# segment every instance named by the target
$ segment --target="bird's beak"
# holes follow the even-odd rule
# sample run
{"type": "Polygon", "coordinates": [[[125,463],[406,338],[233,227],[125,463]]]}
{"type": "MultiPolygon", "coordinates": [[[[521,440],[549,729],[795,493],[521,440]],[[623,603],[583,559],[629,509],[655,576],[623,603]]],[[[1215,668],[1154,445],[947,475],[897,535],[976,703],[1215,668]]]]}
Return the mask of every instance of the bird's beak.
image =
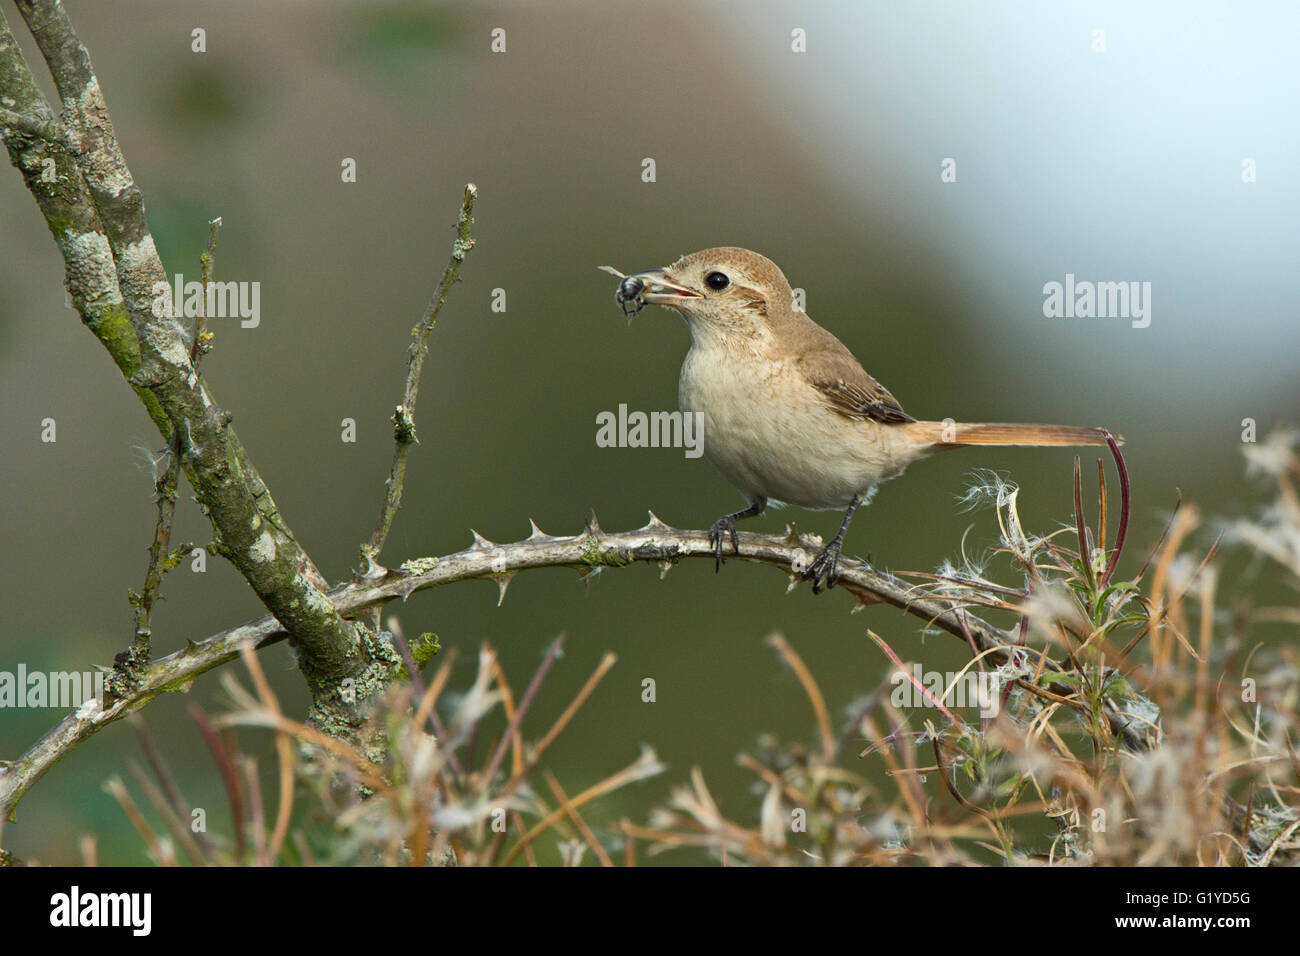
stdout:
{"type": "Polygon", "coordinates": [[[639,297],[645,305],[656,305],[675,306],[685,299],[700,297],[700,294],[689,289],[670,279],[664,269],[642,271],[627,278],[638,280],[644,285],[639,297]]]}
{"type": "Polygon", "coordinates": [[[701,297],[700,293],[694,292],[669,278],[666,269],[652,270],[626,275],[610,266],[599,266],[600,270],[619,278],[621,282],[615,294],[615,300],[630,324],[632,318],[648,305],[660,305],[679,309],[688,299],[701,297]]]}

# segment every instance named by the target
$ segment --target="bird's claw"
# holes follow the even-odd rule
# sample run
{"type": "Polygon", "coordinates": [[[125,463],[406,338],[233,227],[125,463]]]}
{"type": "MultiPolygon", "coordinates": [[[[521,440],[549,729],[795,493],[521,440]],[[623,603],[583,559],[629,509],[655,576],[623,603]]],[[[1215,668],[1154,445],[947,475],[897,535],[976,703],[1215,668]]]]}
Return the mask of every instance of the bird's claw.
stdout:
{"type": "Polygon", "coordinates": [[[811,580],[813,593],[820,594],[823,589],[829,590],[834,587],[838,572],[838,562],[841,552],[841,543],[833,539],[817,556],[804,573],[805,578],[811,580]]]}
{"type": "Polygon", "coordinates": [[[739,556],[738,535],[734,518],[730,516],[722,516],[711,526],[709,533],[709,540],[715,554],[715,573],[720,570],[721,565],[727,562],[723,553],[725,539],[724,535],[730,538],[734,555],[739,556]]]}

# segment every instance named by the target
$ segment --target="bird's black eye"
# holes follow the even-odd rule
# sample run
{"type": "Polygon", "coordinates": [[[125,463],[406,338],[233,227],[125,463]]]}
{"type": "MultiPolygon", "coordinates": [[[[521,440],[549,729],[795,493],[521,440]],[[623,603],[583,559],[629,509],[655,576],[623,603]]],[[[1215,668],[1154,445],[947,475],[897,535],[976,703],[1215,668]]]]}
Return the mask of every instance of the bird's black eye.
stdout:
{"type": "Polygon", "coordinates": [[[721,272],[715,271],[709,273],[705,278],[705,282],[708,287],[716,291],[720,291],[728,287],[730,283],[729,277],[721,272]]]}

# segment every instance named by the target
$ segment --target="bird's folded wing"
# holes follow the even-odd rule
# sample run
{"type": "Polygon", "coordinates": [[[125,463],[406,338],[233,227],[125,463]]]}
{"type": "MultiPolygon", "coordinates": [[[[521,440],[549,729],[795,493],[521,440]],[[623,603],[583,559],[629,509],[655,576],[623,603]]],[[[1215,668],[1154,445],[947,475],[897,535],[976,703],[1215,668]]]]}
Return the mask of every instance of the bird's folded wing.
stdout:
{"type": "Polygon", "coordinates": [[[897,399],[882,385],[869,375],[845,349],[843,354],[821,350],[803,355],[798,360],[798,369],[806,381],[816,390],[831,409],[852,419],[863,421],[869,420],[889,424],[905,423],[916,421],[903,410],[897,399]]]}

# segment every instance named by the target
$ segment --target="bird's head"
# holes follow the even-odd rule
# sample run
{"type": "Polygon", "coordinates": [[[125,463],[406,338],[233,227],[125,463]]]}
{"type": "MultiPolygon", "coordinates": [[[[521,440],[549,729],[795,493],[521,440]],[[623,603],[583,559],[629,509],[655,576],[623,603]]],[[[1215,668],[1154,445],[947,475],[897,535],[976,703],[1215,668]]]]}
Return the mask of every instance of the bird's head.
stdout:
{"type": "Polygon", "coordinates": [[[769,328],[772,317],[788,314],[793,306],[793,292],[785,276],[772,261],[756,253],[739,247],[718,247],[684,256],[666,268],[643,271],[623,278],[618,294],[619,303],[627,310],[630,302],[638,309],[641,305],[660,305],[680,311],[694,334],[709,333],[759,335],[769,328]]]}

